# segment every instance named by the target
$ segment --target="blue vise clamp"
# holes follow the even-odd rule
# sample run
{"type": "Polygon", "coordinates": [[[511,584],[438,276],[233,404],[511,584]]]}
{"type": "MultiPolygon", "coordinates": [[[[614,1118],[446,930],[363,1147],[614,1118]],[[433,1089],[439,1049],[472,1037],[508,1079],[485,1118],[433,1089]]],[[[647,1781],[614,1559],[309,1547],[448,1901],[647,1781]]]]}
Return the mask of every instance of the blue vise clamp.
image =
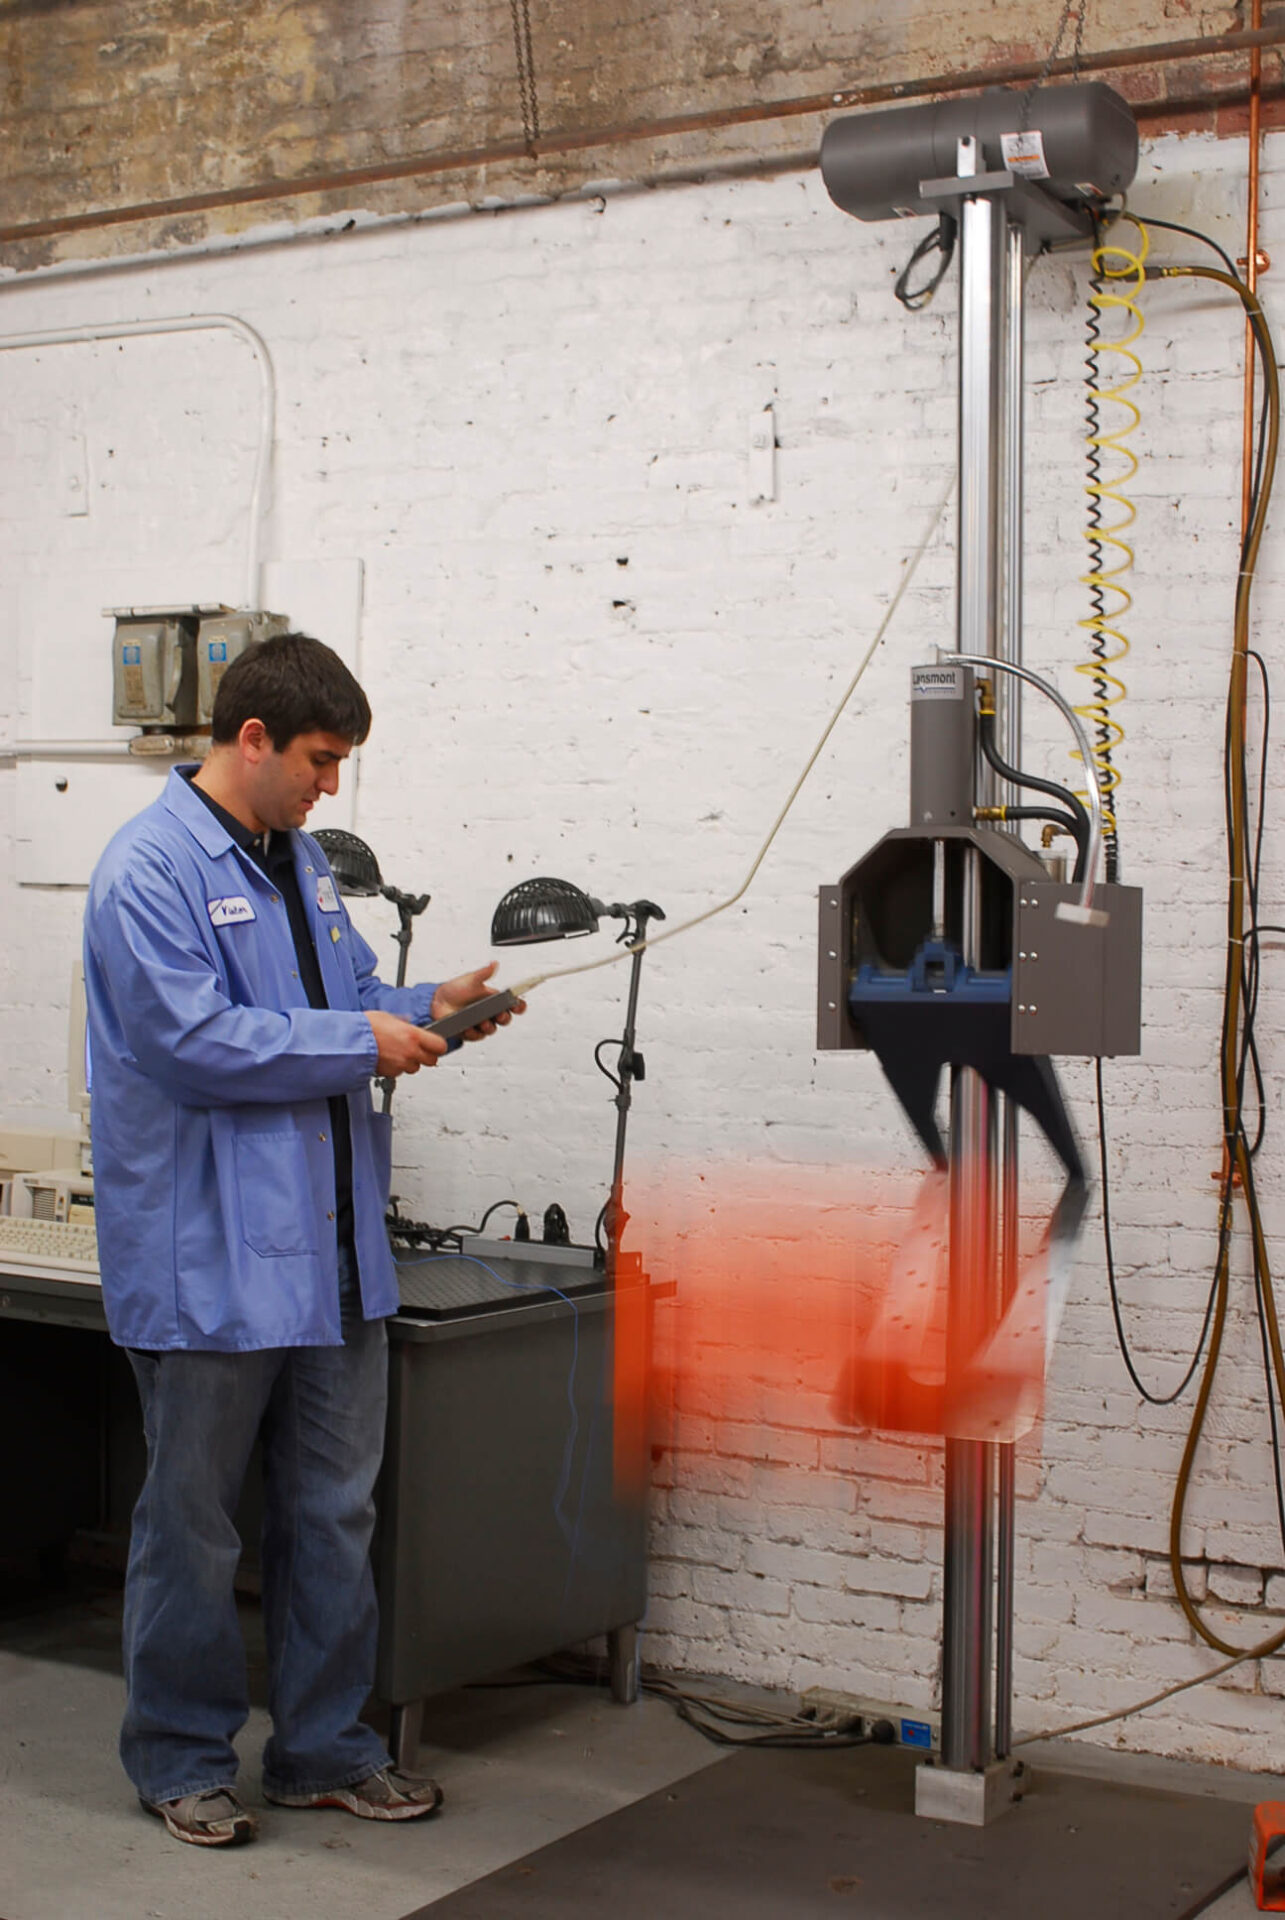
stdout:
{"type": "Polygon", "coordinates": [[[1084,1181],[1084,1170],[1075,1136],[1049,1056],[1013,1053],[1011,1044],[1013,977],[1011,966],[999,971],[983,971],[967,965],[953,942],[929,937],[920,944],[908,968],[896,971],[869,961],[859,967],[848,991],[848,1008],[924,1146],[939,1167],[947,1166],[947,1152],[934,1116],[943,1066],[972,1067],[994,1088],[1024,1107],[1044,1132],[1072,1181],[1084,1181]]]}

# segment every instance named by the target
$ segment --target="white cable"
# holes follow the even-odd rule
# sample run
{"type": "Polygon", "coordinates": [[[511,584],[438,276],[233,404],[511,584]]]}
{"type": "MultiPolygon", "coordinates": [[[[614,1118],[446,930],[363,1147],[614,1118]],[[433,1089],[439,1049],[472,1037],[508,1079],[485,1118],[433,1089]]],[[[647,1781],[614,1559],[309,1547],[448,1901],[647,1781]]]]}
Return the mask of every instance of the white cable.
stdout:
{"type": "Polygon", "coordinates": [[[1273,1643],[1268,1641],[1246,1650],[1201,1674],[1170,1686],[1127,1707],[1027,1736],[1013,1742],[1014,1749],[1042,1741],[1060,1738],[1123,1720],[1167,1700],[1184,1691],[1217,1678],[1250,1660],[1264,1657],[1273,1643]]]}
{"type": "Polygon", "coordinates": [[[181,332],[226,329],[238,336],[253,352],[260,376],[259,436],[250,502],[246,568],[246,607],[260,606],[259,580],[264,504],[272,462],[276,405],[275,374],[269,350],[261,335],[246,322],[233,315],[214,313],[100,324],[0,335],[0,350],[33,349],[62,344],[85,344],[120,338],[146,337],[181,332]]]}
{"type": "Polygon", "coordinates": [[[545,982],[602,968],[672,939],[726,911],[740,901],[753,882],[773,842],[889,628],[944,515],[955,488],[956,477],[953,473],[917,546],[903,564],[901,577],[891,600],[864,655],[786,799],[739,888],[726,900],[671,928],[625,946],[594,960],[544,972],[521,982],[510,989],[518,997],[524,996],[545,982]]]}

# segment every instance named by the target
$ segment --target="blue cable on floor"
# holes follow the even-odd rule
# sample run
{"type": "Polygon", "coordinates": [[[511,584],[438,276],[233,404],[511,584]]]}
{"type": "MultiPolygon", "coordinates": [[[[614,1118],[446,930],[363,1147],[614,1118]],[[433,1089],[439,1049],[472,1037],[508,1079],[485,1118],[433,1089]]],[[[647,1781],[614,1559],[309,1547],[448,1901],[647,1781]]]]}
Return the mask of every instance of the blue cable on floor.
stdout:
{"type": "MultiPolygon", "coordinates": [[[[510,1290],[553,1294],[569,1306],[573,1316],[573,1354],[567,1384],[567,1396],[570,1413],[570,1424],[564,1448],[561,1472],[554,1500],[554,1517],[569,1546],[571,1556],[567,1579],[567,1586],[577,1558],[584,1491],[582,1484],[581,1500],[574,1527],[569,1525],[562,1510],[569,1489],[575,1446],[579,1431],[579,1417],[575,1397],[575,1385],[579,1354],[579,1310],[575,1300],[559,1289],[545,1282],[520,1282],[502,1275],[490,1264],[476,1256],[461,1252],[457,1254],[432,1254],[413,1257],[393,1256],[397,1266],[466,1261],[477,1265],[510,1290]]],[[[589,1462],[587,1457],[585,1465],[586,1480],[589,1462]]]]}

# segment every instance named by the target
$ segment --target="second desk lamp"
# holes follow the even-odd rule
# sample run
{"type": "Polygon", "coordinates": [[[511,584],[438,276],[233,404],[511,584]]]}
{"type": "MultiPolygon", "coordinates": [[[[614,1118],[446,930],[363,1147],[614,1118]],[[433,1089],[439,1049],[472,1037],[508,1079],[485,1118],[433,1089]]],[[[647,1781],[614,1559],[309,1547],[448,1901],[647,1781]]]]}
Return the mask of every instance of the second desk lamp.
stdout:
{"type": "MultiPolygon", "coordinates": [[[[405,986],[409,951],[413,937],[413,921],[430,903],[430,894],[408,894],[384,882],[375,854],[362,839],[345,829],[322,828],[313,835],[329,862],[339,892],[345,896],[366,897],[381,896],[397,907],[399,924],[395,939],[398,949],[396,986],[405,986]]],[[[380,1078],[383,1113],[390,1110],[394,1085],[392,1077],[380,1078]]]]}
{"type": "Polygon", "coordinates": [[[502,898],[493,915],[491,939],[494,946],[527,945],[584,936],[597,931],[600,917],[611,917],[625,922],[617,941],[633,950],[624,1032],[619,1041],[603,1040],[594,1048],[594,1062],[615,1087],[617,1119],[611,1189],[595,1225],[595,1242],[613,1261],[625,1220],[621,1199],[626,1132],[634,1082],[645,1078],[645,1062],[635,1045],[639,979],[648,922],[666,918],[662,910],[651,900],[605,904],[571,883],[546,876],[519,883],[502,898]],[[619,1049],[616,1073],[602,1063],[601,1049],[615,1044],[619,1049]],[[605,1225],[606,1249],[600,1238],[605,1225]]]}

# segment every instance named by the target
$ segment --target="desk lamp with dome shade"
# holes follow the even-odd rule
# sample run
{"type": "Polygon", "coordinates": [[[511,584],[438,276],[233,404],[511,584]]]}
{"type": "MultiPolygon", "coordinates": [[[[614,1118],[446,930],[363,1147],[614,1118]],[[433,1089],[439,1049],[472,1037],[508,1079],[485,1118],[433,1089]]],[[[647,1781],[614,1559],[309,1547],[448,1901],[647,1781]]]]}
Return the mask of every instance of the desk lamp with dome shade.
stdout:
{"type": "Polygon", "coordinates": [[[625,1218],[621,1200],[625,1144],[633,1083],[645,1078],[645,1063],[635,1044],[640,971],[649,921],[665,919],[663,911],[651,900],[606,904],[568,881],[544,876],[521,882],[501,899],[492,918],[491,939],[494,946],[519,946],[582,937],[596,932],[602,916],[624,921],[617,941],[633,951],[623,1037],[599,1042],[594,1051],[595,1064],[614,1085],[617,1118],[611,1189],[595,1226],[595,1242],[613,1264],[625,1218]],[[619,1049],[615,1073],[602,1062],[602,1049],[614,1045],[619,1049]]]}
{"type": "MultiPolygon", "coordinates": [[[[405,986],[409,951],[413,937],[413,921],[429,906],[430,894],[409,894],[383,881],[378,861],[372,849],[356,835],[345,829],[322,828],[312,836],[325,854],[340,894],[349,897],[382,897],[394,904],[398,912],[399,926],[394,938],[398,948],[396,986],[405,986]]],[[[394,1085],[392,1077],[382,1077],[380,1081],[383,1113],[390,1111],[394,1085]]]]}

